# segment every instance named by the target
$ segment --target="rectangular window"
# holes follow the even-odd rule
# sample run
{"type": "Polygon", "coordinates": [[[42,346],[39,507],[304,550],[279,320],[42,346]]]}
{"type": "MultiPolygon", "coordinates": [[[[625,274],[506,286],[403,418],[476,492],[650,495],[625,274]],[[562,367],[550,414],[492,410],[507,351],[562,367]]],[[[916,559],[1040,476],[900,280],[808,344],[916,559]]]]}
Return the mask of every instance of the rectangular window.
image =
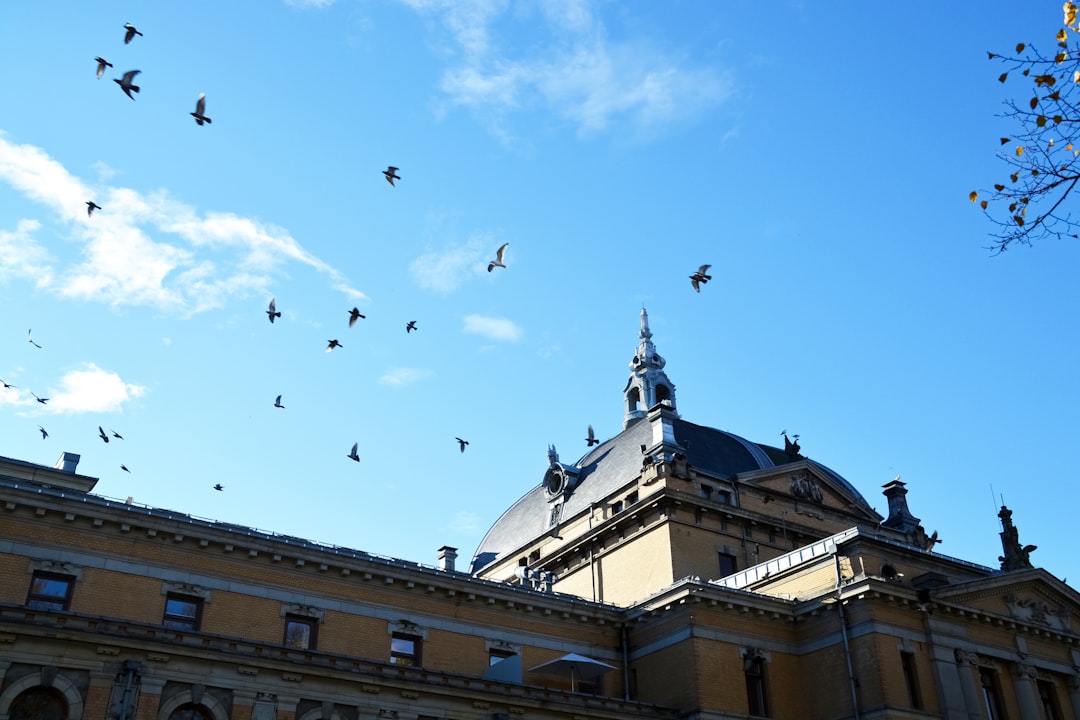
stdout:
{"type": "Polygon", "coordinates": [[[702,484],[700,487],[700,496],[705,499],[712,499],[713,489],[711,486],[702,484]]]}
{"type": "Polygon", "coordinates": [[[719,577],[724,578],[737,572],[737,559],[735,555],[724,552],[718,553],[719,561],[719,577]]]}
{"type": "Polygon", "coordinates": [[[611,511],[612,515],[617,514],[622,512],[624,508],[623,501],[615,501],[611,507],[611,511]]]}
{"type": "Polygon", "coordinates": [[[283,644],[287,647],[295,649],[308,650],[315,649],[317,622],[316,618],[292,615],[286,615],[283,644]]]}
{"type": "Polygon", "coordinates": [[[200,625],[202,604],[201,598],[170,593],[167,596],[163,622],[164,627],[182,630],[198,630],[200,625]]]}
{"type": "Polygon", "coordinates": [[[765,660],[760,657],[744,657],[744,671],[746,683],[749,715],[756,717],[768,717],[767,697],[765,683],[765,660]]]}
{"type": "Polygon", "coordinates": [[[1058,720],[1063,717],[1057,699],[1057,694],[1055,684],[1048,680],[1040,679],[1036,681],[1036,685],[1045,720],[1058,720]]]}
{"type": "Polygon", "coordinates": [[[724,491],[716,493],[715,499],[718,503],[723,504],[731,504],[731,493],[724,491]]]}
{"type": "Polygon", "coordinates": [[[391,641],[391,654],[390,663],[405,666],[420,666],[420,660],[421,638],[415,636],[398,633],[393,633],[391,641]]]}
{"type": "Polygon", "coordinates": [[[909,702],[910,706],[914,709],[922,709],[922,705],[915,665],[915,658],[914,653],[903,651],[900,654],[903,674],[908,694],[909,702]]]}
{"type": "Polygon", "coordinates": [[[998,673],[992,668],[980,667],[979,671],[982,693],[989,720],[1004,720],[1000,692],[997,677],[998,673]]]}
{"type": "Polygon", "coordinates": [[[634,491],[627,496],[626,501],[626,505],[630,506],[638,502],[639,496],[638,492],[634,491]]]}
{"type": "Polygon", "coordinates": [[[74,578],[70,576],[44,572],[34,572],[27,597],[26,606],[31,609],[65,611],[69,610],[74,586],[74,578]]]}

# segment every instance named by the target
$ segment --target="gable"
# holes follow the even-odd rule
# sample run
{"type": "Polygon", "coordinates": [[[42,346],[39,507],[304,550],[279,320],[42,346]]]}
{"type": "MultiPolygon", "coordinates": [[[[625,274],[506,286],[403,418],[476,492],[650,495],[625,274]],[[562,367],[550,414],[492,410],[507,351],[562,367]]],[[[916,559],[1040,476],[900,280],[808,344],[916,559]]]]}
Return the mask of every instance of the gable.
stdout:
{"type": "Polygon", "coordinates": [[[997,574],[992,577],[939,588],[933,592],[936,600],[1007,618],[1013,621],[1052,632],[1070,633],[1080,631],[1080,594],[1044,570],[1038,568],[1014,572],[997,574]]]}

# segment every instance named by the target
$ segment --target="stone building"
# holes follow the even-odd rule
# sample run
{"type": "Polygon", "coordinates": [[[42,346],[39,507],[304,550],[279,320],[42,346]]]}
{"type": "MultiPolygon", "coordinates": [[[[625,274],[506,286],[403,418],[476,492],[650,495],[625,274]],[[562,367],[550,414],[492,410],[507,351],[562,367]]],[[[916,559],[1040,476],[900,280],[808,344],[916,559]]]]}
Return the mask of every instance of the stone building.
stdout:
{"type": "Polygon", "coordinates": [[[758,717],[828,720],[835,718],[1074,718],[1080,716],[1080,599],[1072,588],[1033,564],[1007,508],[1002,508],[1001,565],[994,569],[940,554],[907,503],[907,488],[898,479],[883,486],[889,516],[879,516],[856,487],[824,465],[802,455],[796,435],[777,448],[683,420],[644,312],[624,397],[624,428],[571,464],[551,448],[539,482],[493,524],[467,568],[458,568],[455,548],[441,548],[438,566],[428,566],[95,496],[95,479],[77,473],[78,457],[65,453],[55,468],[0,457],[0,720],[446,720],[667,718],[711,720],[758,717]]]}

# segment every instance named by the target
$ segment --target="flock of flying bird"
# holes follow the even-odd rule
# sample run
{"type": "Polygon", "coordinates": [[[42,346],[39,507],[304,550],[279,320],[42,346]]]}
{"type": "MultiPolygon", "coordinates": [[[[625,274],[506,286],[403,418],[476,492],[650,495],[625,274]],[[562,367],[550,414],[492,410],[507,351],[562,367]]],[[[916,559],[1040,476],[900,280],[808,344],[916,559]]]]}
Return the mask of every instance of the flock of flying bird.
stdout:
{"type": "MultiPolygon", "coordinates": [[[[124,72],[122,77],[113,79],[128,97],[135,101],[134,93],[139,93],[140,87],[134,83],[135,78],[141,71],[136,69],[124,72]]],[[[700,292],[700,287],[713,278],[708,273],[710,264],[704,264],[690,276],[691,284],[695,292],[700,292]]],[[[198,125],[211,124],[211,119],[205,115],[206,103],[205,92],[197,97],[195,111],[190,113],[198,125]]],[[[496,268],[506,269],[506,253],[509,243],[504,243],[497,249],[495,258],[487,264],[487,271],[491,272],[496,268]]],[[[123,42],[128,45],[136,36],[144,36],[133,24],[127,22],[123,27],[125,32],[123,42]]],[[[396,180],[401,180],[397,167],[390,165],[382,173],[393,188],[396,180]]],[[[99,80],[107,69],[114,65],[99,55],[95,60],[97,64],[96,75],[99,80]]],[[[276,309],[276,301],[272,298],[266,311],[270,323],[281,317],[281,312],[276,309]]],[[[348,324],[351,329],[357,320],[367,318],[355,307],[348,311],[348,324]]],[[[593,427],[589,424],[585,441],[589,448],[602,442],[595,435],[593,427]]],[[[86,203],[88,216],[92,217],[96,210],[102,210],[101,206],[89,199],[86,203]]],[[[343,346],[337,338],[327,340],[326,353],[343,346]]],[[[359,463],[358,443],[354,443],[347,457],[359,463]]],[[[109,443],[110,435],[99,425],[97,434],[103,442],[109,443]]],[[[405,324],[406,333],[418,330],[417,322],[411,319],[405,324]]],[[[464,453],[469,441],[456,437],[460,452],[464,453]]],[[[274,401],[274,408],[285,409],[280,393],[274,401]]],[[[40,397],[31,392],[36,401],[44,406],[49,398],[40,397]]],[[[44,440],[50,435],[43,426],[37,426],[44,440]]],[[[30,334],[29,341],[35,348],[42,349],[30,334]]],[[[118,439],[124,438],[114,430],[110,430],[112,437],[118,439]]],[[[15,388],[11,384],[0,380],[4,389],[15,388]]],[[[225,487],[219,483],[213,486],[213,490],[222,491],[225,487]]],[[[122,463],[120,468],[127,473],[131,471],[122,463]]]]}

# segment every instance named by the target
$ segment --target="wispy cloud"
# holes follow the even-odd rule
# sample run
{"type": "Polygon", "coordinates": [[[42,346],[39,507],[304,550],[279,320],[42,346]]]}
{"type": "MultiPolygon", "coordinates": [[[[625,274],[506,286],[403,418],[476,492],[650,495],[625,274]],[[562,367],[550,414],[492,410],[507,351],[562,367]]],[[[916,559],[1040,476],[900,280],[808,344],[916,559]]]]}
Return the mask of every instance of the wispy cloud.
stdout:
{"type": "Polygon", "coordinates": [[[511,342],[520,340],[523,334],[522,329],[509,319],[488,317],[474,314],[470,314],[464,318],[464,332],[483,336],[490,339],[511,342]]]}
{"type": "Polygon", "coordinates": [[[432,376],[432,372],[425,369],[398,367],[389,369],[377,380],[382,384],[394,387],[401,387],[422,381],[432,376]]]}
{"type": "Polygon", "coordinates": [[[410,272],[415,281],[422,287],[444,293],[450,293],[468,280],[484,274],[489,255],[494,253],[495,242],[489,235],[481,234],[472,236],[468,241],[455,243],[443,248],[428,250],[410,264],[410,272]]]}
{"type": "Polygon", "coordinates": [[[442,530],[466,536],[477,536],[484,528],[477,513],[470,511],[458,511],[453,517],[451,521],[442,530]]]}
{"type": "Polygon", "coordinates": [[[40,397],[47,398],[48,404],[39,404],[31,391],[24,388],[10,388],[0,392],[0,404],[28,407],[45,413],[69,415],[87,413],[104,413],[121,411],[126,403],[143,395],[145,387],[124,382],[117,373],[105,370],[92,363],[87,363],[79,369],[69,372],[60,378],[59,387],[36,393],[40,397]]]}
{"type": "Polygon", "coordinates": [[[154,305],[182,315],[223,306],[230,296],[244,297],[265,289],[288,264],[304,264],[329,278],[332,286],[355,301],[365,298],[341,273],[304,249],[285,229],[228,213],[201,213],[161,191],[142,193],[129,188],[109,186],[93,191],[40,148],[12,143],[0,132],[0,180],[52,211],[63,232],[81,245],[81,258],[67,266],[52,258],[32,239],[42,224],[37,220],[21,220],[16,229],[0,234],[0,260],[14,259],[7,272],[33,278],[38,285],[60,295],[112,305],[154,305]],[[93,197],[102,209],[87,217],[85,201],[93,197]]]}
{"type": "Polygon", "coordinates": [[[514,112],[544,109],[575,125],[582,134],[603,130],[616,118],[625,118],[641,129],[652,129],[677,120],[694,117],[729,98],[734,84],[729,70],[690,63],[677,52],[658,47],[654,41],[643,38],[615,38],[600,16],[598,3],[587,0],[539,3],[532,12],[515,9],[508,12],[508,3],[479,0],[401,0],[422,15],[439,19],[438,27],[449,29],[456,52],[453,63],[445,72],[440,86],[451,104],[468,107],[501,137],[509,137],[504,120],[514,112]],[[524,45],[495,32],[497,22],[499,31],[512,31],[516,24],[528,27],[530,42],[524,45]]]}

